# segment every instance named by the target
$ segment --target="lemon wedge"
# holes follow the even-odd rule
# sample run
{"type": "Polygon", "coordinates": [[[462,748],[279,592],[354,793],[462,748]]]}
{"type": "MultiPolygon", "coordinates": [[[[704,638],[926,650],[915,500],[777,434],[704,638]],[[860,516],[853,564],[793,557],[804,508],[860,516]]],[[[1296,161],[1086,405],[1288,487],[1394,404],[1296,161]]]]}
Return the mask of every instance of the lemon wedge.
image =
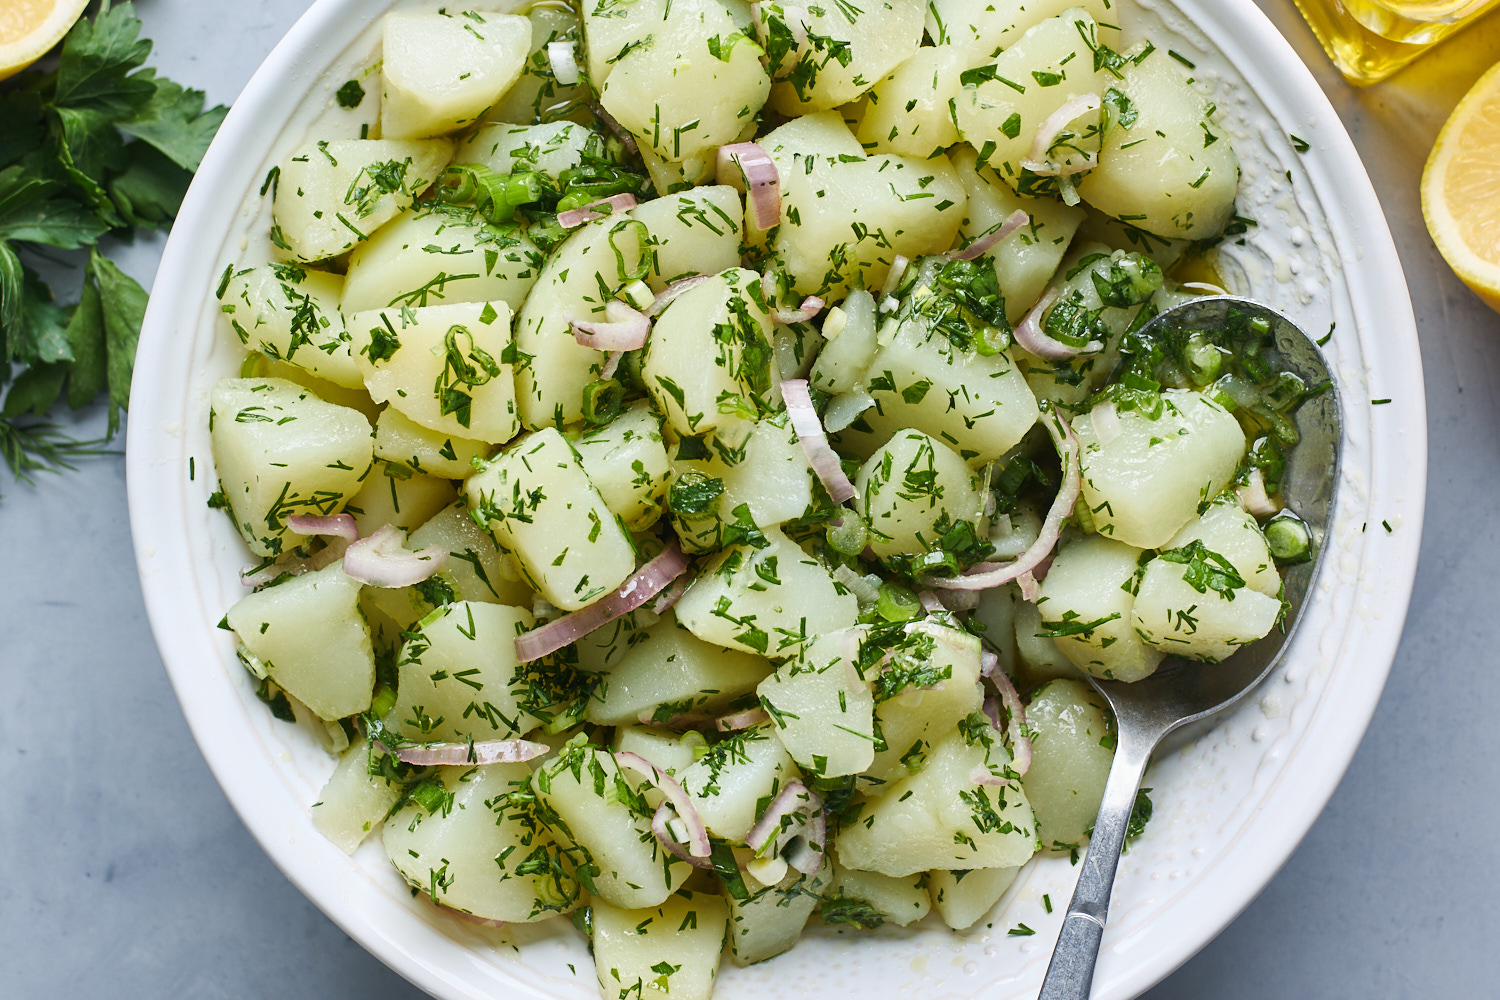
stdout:
{"type": "Polygon", "coordinates": [[[1484,74],[1455,109],[1444,126],[1426,164],[1421,186],[1422,204],[1427,226],[1437,247],[1456,274],[1490,306],[1500,312],[1500,64],[1484,74]]]}
{"type": "Polygon", "coordinates": [[[3,0],[0,4],[0,80],[7,78],[31,65],[59,42],[82,13],[89,0],[3,0]]]}

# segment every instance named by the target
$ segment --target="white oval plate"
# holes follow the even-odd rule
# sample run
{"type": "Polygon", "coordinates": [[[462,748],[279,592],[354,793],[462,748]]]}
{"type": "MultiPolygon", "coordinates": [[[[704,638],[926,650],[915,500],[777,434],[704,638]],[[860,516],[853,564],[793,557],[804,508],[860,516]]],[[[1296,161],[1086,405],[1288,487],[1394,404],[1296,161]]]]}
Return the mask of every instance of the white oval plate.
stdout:
{"type": "MultiPolygon", "coordinates": [[[[1245,166],[1239,212],[1259,223],[1226,252],[1226,283],[1287,312],[1309,330],[1336,328],[1326,352],[1344,399],[1343,475],[1322,578],[1283,668],[1237,710],[1160,758],[1148,777],[1157,815],[1122,863],[1094,994],[1098,1000],[1125,1000],[1164,977],[1212,938],[1259,892],[1293,850],[1331,795],[1370,720],[1395,652],[1415,572],[1424,498],[1426,458],[1424,398],[1415,327],[1403,275],[1383,215],[1353,146],[1311,75],[1259,10],[1249,3],[1144,0],[1147,9],[1124,24],[1194,62],[1197,85],[1215,102],[1245,166]],[[1291,133],[1311,144],[1295,153],[1291,133]]],[[[374,102],[352,113],[336,108],[332,90],[373,60],[380,17],[390,7],[436,7],[436,3],[318,0],[263,64],[229,115],[193,183],[161,261],[135,366],[127,460],[131,524],[149,619],[188,721],[213,772],[249,829],[292,881],[351,936],[416,985],[443,998],[598,997],[585,943],[560,921],[496,932],[460,924],[409,893],[374,838],[350,859],[314,831],[308,812],[333,764],[308,731],[276,722],[255,697],[227,633],[214,626],[242,591],[236,574],[249,559],[226,517],[204,505],[214,488],[206,419],[210,386],[237,371],[240,346],[217,329],[215,287],[224,268],[263,251],[270,213],[258,191],[270,165],[308,136],[354,135],[374,102]]],[[[1062,856],[1031,864],[990,916],[964,935],[934,924],[862,934],[817,927],[790,953],[751,969],[723,968],[717,997],[1016,998],[1035,996],[1076,872],[1062,856]],[[1035,935],[1008,934],[1024,923],[1035,935]]]]}

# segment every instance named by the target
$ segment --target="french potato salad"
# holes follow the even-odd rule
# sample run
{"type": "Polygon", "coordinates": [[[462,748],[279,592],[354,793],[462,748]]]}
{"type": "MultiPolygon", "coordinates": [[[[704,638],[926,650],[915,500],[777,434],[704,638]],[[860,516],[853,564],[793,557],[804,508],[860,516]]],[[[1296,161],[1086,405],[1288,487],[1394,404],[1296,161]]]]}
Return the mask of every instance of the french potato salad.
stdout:
{"type": "Polygon", "coordinates": [[[218,288],[225,328],[247,351],[241,376],[215,386],[209,419],[221,506],[258,560],[223,623],[270,710],[311,727],[340,759],[313,811],[318,828],[348,853],[374,835],[413,891],[455,917],[494,925],[568,917],[590,940],[604,996],[708,998],[721,960],[756,964],[793,947],[809,920],[864,929],[937,917],[959,931],[980,922],[1035,853],[1080,849],[1112,759],[1112,721],[1083,676],[1137,681],[1173,655],[1213,664],[1274,629],[1283,613],[1278,565],[1310,557],[1308,530],[1275,499],[1304,384],[1272,362],[1268,330],[1247,319],[1213,329],[1143,329],[1160,310],[1209,290],[1214,246],[1254,224],[1235,215],[1238,160],[1179,54],[1122,36],[1111,0],[832,0],[826,6],[720,0],[583,0],[509,13],[454,8],[385,16],[381,62],[337,91],[346,108],[378,100],[378,118],[356,138],[314,138],[270,172],[269,264],[227,269],[218,288]]]}

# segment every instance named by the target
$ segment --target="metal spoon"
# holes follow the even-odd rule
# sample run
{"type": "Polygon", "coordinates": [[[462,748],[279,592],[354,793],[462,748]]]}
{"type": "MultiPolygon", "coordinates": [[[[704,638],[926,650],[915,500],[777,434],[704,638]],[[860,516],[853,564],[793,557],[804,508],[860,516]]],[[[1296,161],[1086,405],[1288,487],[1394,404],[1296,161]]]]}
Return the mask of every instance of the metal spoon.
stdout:
{"type": "MultiPolygon", "coordinates": [[[[1290,605],[1285,632],[1275,632],[1212,667],[1170,658],[1150,677],[1131,683],[1088,678],[1109,704],[1117,721],[1117,747],[1084,862],[1038,1000],[1088,1000],[1108,911],[1113,884],[1134,802],[1152,753],[1170,732],[1229,708],[1257,686],[1280,661],[1298,625],[1321,560],[1322,540],[1331,519],[1341,443],[1340,406],[1336,385],[1316,397],[1304,400],[1293,417],[1302,439],[1290,452],[1280,488],[1285,502],[1310,527],[1319,557],[1290,569],[1285,576],[1285,598],[1290,605]]],[[[1312,387],[1331,378],[1316,345],[1306,333],[1281,314],[1254,301],[1228,296],[1203,297],[1164,311],[1141,330],[1144,335],[1161,324],[1210,329],[1222,325],[1232,310],[1271,322],[1279,359],[1312,387]]]]}

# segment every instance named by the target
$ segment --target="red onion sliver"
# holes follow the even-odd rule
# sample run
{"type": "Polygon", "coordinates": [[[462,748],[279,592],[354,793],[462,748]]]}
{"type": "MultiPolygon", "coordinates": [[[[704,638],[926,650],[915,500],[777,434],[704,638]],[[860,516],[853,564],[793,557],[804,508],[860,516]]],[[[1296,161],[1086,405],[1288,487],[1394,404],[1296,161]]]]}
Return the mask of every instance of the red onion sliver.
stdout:
{"type": "Polygon", "coordinates": [[[1037,601],[1040,595],[1039,584],[1033,572],[1029,570],[1019,575],[1016,580],[1019,589],[1024,600],[1033,603],[1037,601]]]}
{"type": "Polygon", "coordinates": [[[855,490],[841,466],[837,455],[828,443],[825,432],[813,406],[806,379],[782,380],[781,387],[788,414],[806,458],[834,502],[839,505],[855,496],[855,490]]]}
{"type": "Polygon", "coordinates": [[[613,753],[616,764],[620,767],[631,770],[643,776],[662,792],[665,798],[663,804],[669,804],[688,827],[689,838],[687,844],[689,854],[696,858],[708,858],[712,850],[706,827],[687,793],[676,779],[639,754],[627,751],[613,753]]]}
{"type": "Polygon", "coordinates": [[[1035,356],[1048,360],[1062,360],[1088,353],[1094,353],[1103,349],[1103,344],[1093,340],[1081,348],[1075,348],[1060,342],[1043,332],[1041,325],[1043,313],[1058,299],[1060,292],[1056,287],[1049,289],[1014,330],[1015,339],[1020,346],[1035,356]]]}
{"type": "Polygon", "coordinates": [[[766,151],[755,142],[742,142],[719,147],[715,174],[720,183],[725,183],[730,166],[737,168],[748,190],[748,195],[758,229],[766,231],[778,225],[781,219],[781,203],[779,173],[774,162],[766,151]]]}
{"type": "Polygon", "coordinates": [[[771,311],[772,319],[777,323],[785,325],[808,321],[815,317],[825,304],[822,298],[815,296],[807,296],[798,309],[790,310],[777,308],[771,311]]]}
{"type": "Polygon", "coordinates": [[[515,638],[516,656],[522,662],[534,661],[573,642],[609,622],[645,604],[686,571],[688,562],[674,538],[664,551],[644,565],[611,594],[588,606],[515,638]]]}
{"type": "Polygon", "coordinates": [[[625,211],[635,207],[637,202],[634,196],[627,193],[613,195],[604,199],[597,200],[579,208],[571,209],[558,213],[557,218],[559,225],[565,229],[574,228],[587,222],[601,218],[608,214],[625,211]],[[610,205],[610,212],[602,213],[593,211],[596,207],[610,205]]]}
{"type": "Polygon", "coordinates": [[[1005,778],[992,772],[984,765],[975,765],[970,774],[970,780],[972,784],[986,786],[994,786],[1006,784],[1005,778]]]}
{"type": "Polygon", "coordinates": [[[653,815],[650,828],[659,841],[673,856],[698,868],[712,870],[713,864],[708,858],[694,857],[683,844],[678,841],[668,825],[671,819],[677,815],[669,802],[663,800],[653,815]]]}
{"type": "Polygon", "coordinates": [[[667,590],[663,591],[650,605],[649,610],[658,615],[663,615],[677,603],[686,591],[687,581],[682,577],[678,577],[667,590]]]}
{"type": "Polygon", "coordinates": [[[715,726],[718,731],[725,732],[737,731],[751,728],[768,721],[769,717],[763,708],[754,708],[723,716],[715,720],[715,726]]]}
{"type": "Polygon", "coordinates": [[[823,815],[821,799],[798,780],[793,779],[784,786],[746,836],[746,846],[761,856],[778,851],[783,819],[799,814],[807,817],[808,823],[804,837],[814,853],[810,861],[806,856],[796,859],[802,863],[791,865],[804,874],[810,874],[817,869],[826,846],[826,822],[823,815]],[[766,853],[767,844],[773,849],[766,853]]]}
{"type": "Polygon", "coordinates": [[[668,285],[656,295],[654,300],[644,312],[646,316],[653,317],[658,314],[680,295],[709,279],[711,275],[702,274],[681,279],[668,285]]]}
{"type": "Polygon", "coordinates": [[[338,515],[322,516],[301,514],[288,516],[287,522],[288,528],[293,532],[300,535],[326,535],[342,537],[352,542],[358,539],[359,535],[354,519],[351,514],[343,513],[338,515]]]}
{"type": "Polygon", "coordinates": [[[592,112],[605,127],[620,140],[630,153],[639,154],[638,146],[634,136],[629,132],[599,104],[595,103],[591,107],[592,112]]]}
{"type": "Polygon", "coordinates": [[[525,762],[545,755],[551,751],[547,744],[517,739],[472,743],[452,743],[416,744],[391,750],[379,741],[374,741],[383,751],[393,755],[403,762],[420,766],[511,763],[525,762]]]}
{"type": "Polygon", "coordinates": [[[605,304],[605,321],[586,321],[568,317],[576,342],[583,346],[606,351],[625,351],[636,350],[644,346],[650,331],[650,321],[645,315],[618,299],[612,299],[605,304]]]}
{"type": "Polygon", "coordinates": [[[1078,440],[1064,418],[1054,409],[1044,420],[1063,463],[1063,482],[1048,512],[1036,541],[1013,562],[1002,564],[982,563],[970,568],[964,576],[927,578],[924,583],[931,587],[960,590],[981,590],[990,589],[1019,578],[1038,567],[1052,551],[1058,541],[1064,522],[1072,513],[1081,489],[1080,448],[1078,440]]]}
{"type": "Polygon", "coordinates": [[[1004,670],[997,670],[990,674],[990,682],[1000,694],[1000,699],[1005,705],[1005,711],[1010,714],[1010,725],[1006,728],[1010,735],[1011,745],[1015,752],[1015,759],[1011,762],[1013,770],[1019,775],[1025,775],[1031,768],[1031,731],[1026,724],[1026,707],[1004,670]]]}
{"type": "Polygon", "coordinates": [[[999,657],[997,653],[987,647],[981,647],[981,677],[988,677],[998,669],[1000,664],[999,657]]]}
{"type": "Polygon", "coordinates": [[[926,613],[930,614],[938,611],[945,610],[945,606],[936,593],[931,590],[923,589],[917,595],[921,606],[926,613]]]}
{"type": "Polygon", "coordinates": [[[242,569],[240,576],[242,585],[253,588],[268,584],[283,573],[289,573],[296,577],[308,572],[308,567],[301,561],[288,563],[275,563],[258,568],[254,566],[248,566],[242,569]]]}
{"type": "Polygon", "coordinates": [[[607,380],[614,378],[614,377],[623,358],[625,351],[611,351],[606,356],[605,364],[600,374],[600,379],[607,380]]]}
{"type": "Polygon", "coordinates": [[[953,259],[964,260],[972,260],[987,252],[1030,222],[1030,216],[1023,210],[1018,209],[999,227],[981,236],[961,250],[950,252],[947,256],[953,259]]]}
{"type": "Polygon", "coordinates": [[[577,60],[577,43],[570,41],[555,41],[547,44],[546,49],[550,69],[556,82],[564,86],[573,86],[579,83],[580,71],[577,60]]]}
{"type": "Polygon", "coordinates": [[[404,549],[405,533],[390,525],[385,525],[369,536],[350,544],[343,556],[343,570],[349,577],[367,585],[388,588],[408,587],[426,580],[446,567],[450,555],[444,547],[434,546],[415,552],[404,549]]]}
{"type": "Polygon", "coordinates": [[[1044,120],[1034,138],[1029,159],[1023,159],[1022,166],[1042,176],[1079,172],[1095,165],[1098,161],[1093,154],[1085,154],[1086,166],[1061,166],[1049,160],[1052,145],[1070,122],[1088,112],[1098,110],[1101,106],[1101,98],[1092,92],[1071,98],[1044,120]]]}

